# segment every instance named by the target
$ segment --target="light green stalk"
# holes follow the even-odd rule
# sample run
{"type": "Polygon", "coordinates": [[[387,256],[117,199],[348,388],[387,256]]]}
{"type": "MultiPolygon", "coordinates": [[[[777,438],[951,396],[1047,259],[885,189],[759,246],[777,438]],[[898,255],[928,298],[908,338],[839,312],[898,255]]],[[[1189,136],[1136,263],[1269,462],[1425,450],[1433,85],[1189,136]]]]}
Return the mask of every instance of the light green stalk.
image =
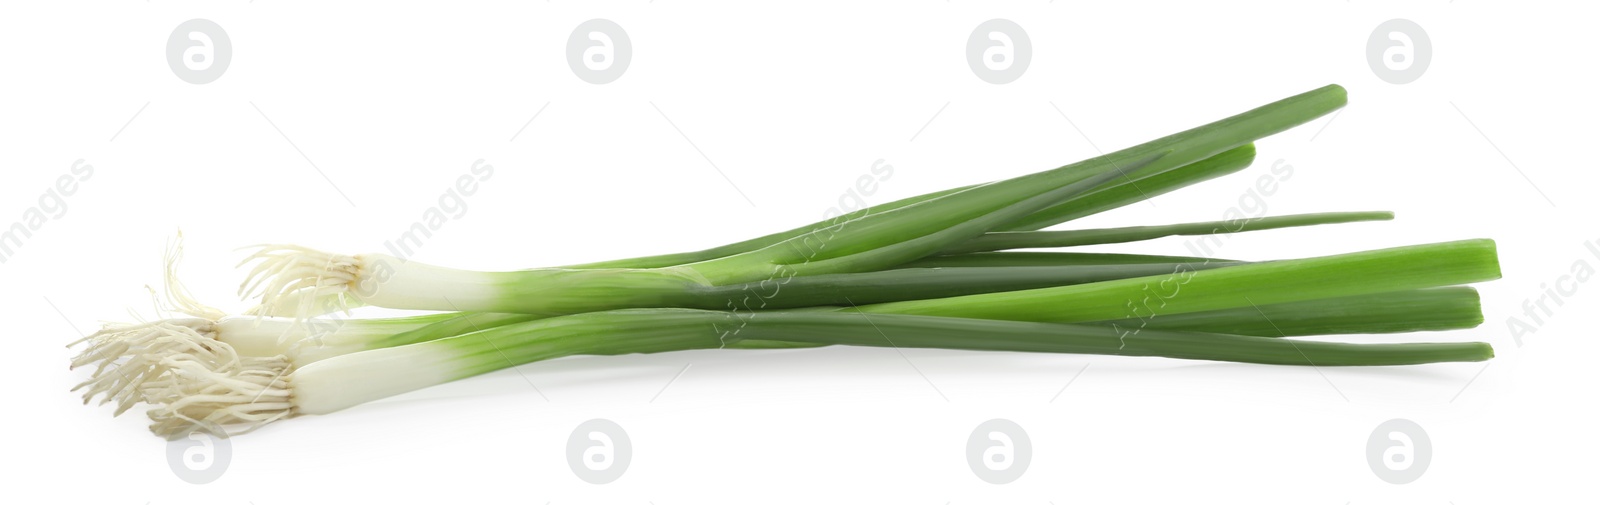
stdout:
{"type": "Polygon", "coordinates": [[[1346,334],[1373,334],[1464,329],[1478,326],[1484,320],[1477,290],[1467,286],[1453,286],[1264,305],[1209,311],[1159,315],[1153,317],[1094,322],[1120,330],[1136,328],[1193,331],[1267,337],[1283,337],[1346,334]]]}
{"type": "Polygon", "coordinates": [[[1304,259],[1262,262],[1201,271],[1182,270],[1166,275],[1126,279],[1071,286],[926,300],[888,303],[862,308],[869,312],[916,314],[992,319],[1070,322],[1128,319],[1150,320],[1166,315],[1257,306],[1471,283],[1499,278],[1500,272],[1493,240],[1477,239],[1385,249],[1304,259]]]}

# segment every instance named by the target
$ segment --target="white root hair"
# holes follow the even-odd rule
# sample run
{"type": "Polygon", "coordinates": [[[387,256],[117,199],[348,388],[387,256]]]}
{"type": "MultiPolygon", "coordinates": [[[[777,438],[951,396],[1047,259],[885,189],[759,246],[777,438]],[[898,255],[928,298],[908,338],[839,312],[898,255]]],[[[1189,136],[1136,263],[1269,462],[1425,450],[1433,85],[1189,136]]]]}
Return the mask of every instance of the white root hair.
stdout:
{"type": "Polygon", "coordinates": [[[72,390],[83,390],[86,405],[96,396],[104,395],[100,403],[116,402],[115,415],[120,415],[140,403],[148,404],[152,432],[173,440],[194,431],[204,431],[220,437],[245,433],[293,414],[287,374],[293,368],[288,356],[256,357],[239,355],[230,345],[215,339],[215,323],[200,318],[111,326],[80,341],[91,345],[73,361],[73,367],[96,364],[92,377],[72,390]]]}
{"type": "Polygon", "coordinates": [[[288,415],[281,378],[290,367],[288,357],[242,357],[232,346],[218,339],[224,312],[199,302],[177,277],[177,266],[182,256],[181,231],[164,254],[165,306],[157,300],[157,311],[174,310],[194,317],[127,324],[107,324],[100,330],[68,346],[87,345],[71,362],[72,369],[94,365],[90,378],[74,387],[73,391],[82,390],[85,404],[101,395],[100,404],[115,402],[114,415],[121,415],[140,402],[151,404],[152,431],[172,439],[200,429],[224,437],[228,431],[243,432],[288,415]]]}
{"type": "Polygon", "coordinates": [[[247,357],[240,359],[238,367],[224,371],[216,370],[203,360],[191,355],[173,355],[162,360],[161,365],[169,368],[171,372],[145,384],[142,390],[143,401],[152,405],[147,414],[152,421],[150,428],[156,435],[171,439],[181,438],[194,431],[203,431],[219,437],[244,434],[270,423],[294,415],[289,361],[285,356],[267,357],[247,357]]]}
{"type": "Polygon", "coordinates": [[[74,387],[73,391],[84,390],[84,401],[86,405],[96,396],[105,395],[100,403],[116,402],[115,415],[119,415],[144,399],[142,392],[146,386],[161,379],[172,371],[167,358],[182,356],[192,363],[200,364],[220,372],[236,369],[241,365],[239,356],[232,347],[216,339],[216,328],[213,321],[195,318],[131,324],[109,324],[99,331],[71,344],[87,344],[87,348],[71,361],[71,368],[95,365],[90,378],[74,387]]]}
{"type": "Polygon", "coordinates": [[[350,309],[364,305],[362,301],[344,293],[324,294],[318,295],[314,289],[301,289],[280,297],[270,306],[260,303],[244,311],[243,315],[259,317],[280,317],[294,319],[305,319],[342,312],[346,316],[350,315],[350,309]]]}
{"type": "Polygon", "coordinates": [[[202,363],[214,370],[225,371],[239,367],[238,355],[231,346],[219,341],[217,321],[225,316],[222,311],[199,302],[177,277],[177,266],[183,254],[183,236],[180,230],[169,244],[164,255],[165,300],[170,307],[164,307],[159,298],[154,301],[158,311],[175,310],[193,317],[128,324],[109,323],[93,334],[72,343],[69,347],[86,344],[86,348],[71,361],[72,369],[94,364],[95,369],[88,380],[76,386],[73,391],[84,390],[84,400],[86,404],[98,395],[105,395],[100,403],[116,402],[115,415],[120,415],[141,400],[141,389],[147,384],[170,372],[171,367],[162,364],[169,356],[186,355],[195,363],[202,363]]]}
{"type": "Polygon", "coordinates": [[[216,321],[227,315],[219,309],[200,303],[181,281],[177,273],[177,267],[183,255],[183,237],[180,229],[173,241],[169,243],[164,258],[164,283],[166,299],[173,309],[191,316],[216,321]]]}
{"type": "Polygon", "coordinates": [[[287,315],[301,319],[325,313],[325,306],[331,304],[341,311],[349,309],[348,294],[361,275],[364,262],[359,257],[328,253],[298,246],[274,244],[259,246],[257,251],[241,261],[240,266],[258,261],[239,288],[239,295],[246,298],[259,297],[259,306],[251,311],[256,314],[287,315]]]}

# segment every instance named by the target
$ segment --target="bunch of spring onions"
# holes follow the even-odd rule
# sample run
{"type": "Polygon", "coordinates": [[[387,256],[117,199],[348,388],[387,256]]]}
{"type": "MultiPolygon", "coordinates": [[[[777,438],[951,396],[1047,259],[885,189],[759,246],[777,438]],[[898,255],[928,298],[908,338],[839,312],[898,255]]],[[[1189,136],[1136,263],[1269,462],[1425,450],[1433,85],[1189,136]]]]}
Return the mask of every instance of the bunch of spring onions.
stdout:
{"type": "Polygon", "coordinates": [[[94,368],[79,389],[122,412],[144,403],[156,434],[173,438],[197,430],[236,435],[294,415],[325,414],[382,398],[500,369],[563,356],[661,352],[695,349],[771,349],[845,345],[1124,355],[1304,366],[1375,366],[1487,360],[1493,349],[1479,342],[1358,344],[1292,338],[1319,335],[1429,331],[1469,328],[1483,322],[1477,292],[1462,285],[1499,278],[1494,242],[1478,239],[1307,258],[1257,262],[1184,257],[1070,252],[1012,252],[1016,249],[1062,248],[1158,238],[1392,219],[1388,212],[1345,212],[1127,228],[1038,231],[1246,168],[1255,156],[1254,141],[1329,113],[1346,104],[1345,89],[1333,84],[1193,129],[1084,161],[1024,176],[903,199],[790,230],[706,250],[554,268],[485,272],[428,265],[381,254],[333,254],[296,246],[264,246],[251,256],[240,294],[260,301],[251,314],[229,317],[194,300],[175,279],[176,247],[168,255],[168,300],[189,318],[109,326],[84,339],[72,366],[94,368]],[[429,311],[426,315],[380,319],[322,318],[363,305],[429,311]]]}

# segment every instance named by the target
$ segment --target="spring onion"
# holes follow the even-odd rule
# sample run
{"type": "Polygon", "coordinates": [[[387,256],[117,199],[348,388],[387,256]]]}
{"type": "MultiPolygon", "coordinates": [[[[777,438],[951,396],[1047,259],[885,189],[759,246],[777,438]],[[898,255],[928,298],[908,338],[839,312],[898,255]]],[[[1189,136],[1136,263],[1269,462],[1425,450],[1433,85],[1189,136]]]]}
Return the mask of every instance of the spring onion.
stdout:
{"type": "Polygon", "coordinates": [[[314,297],[354,298],[371,305],[404,309],[520,312],[552,315],[631,307],[687,307],[700,295],[696,289],[748,282],[774,282],[798,276],[871,271],[909,262],[1024,220],[1036,225],[1082,209],[1074,200],[1114,181],[1159,175],[1247,145],[1257,139],[1303,123],[1345,105],[1345,89],[1332,85],[1288,98],[1207,125],[1085,161],[1006,180],[946,192],[886,210],[860,213],[823,223],[809,231],[757,249],[698,262],[665,267],[580,269],[548,268],[506,272],[475,272],[409,262],[385,254],[339,255],[293,246],[266,246],[246,261],[259,261],[240,291],[261,296],[263,306],[275,306],[279,298],[304,289],[314,297]]]}
{"type": "MultiPolygon", "coordinates": [[[[1099,322],[1124,337],[1152,330],[1223,331],[1240,335],[1280,336],[1432,330],[1471,327],[1483,321],[1472,289],[1416,289],[1491,279],[1499,276],[1492,241],[1466,241],[1279,262],[1234,265],[1207,271],[1191,269],[1191,264],[1153,264],[1169,273],[1069,286],[906,302],[851,306],[850,310],[869,313],[957,316],[1026,321],[1099,322]],[[1223,302],[1197,308],[1183,292],[1195,290],[1218,292],[1207,298],[1223,302]],[[1347,274],[1307,289],[1300,280],[1321,278],[1336,270],[1347,274]],[[1152,285],[1175,295],[1149,303],[1152,285]],[[1030,307],[1022,311],[995,310],[994,297],[1006,297],[998,307],[1030,307]],[[1235,298],[1225,294],[1229,289],[1249,294],[1235,298]],[[1385,268],[1405,269],[1401,276],[1385,268]],[[1133,302],[1145,296],[1142,306],[1133,302]]],[[[190,378],[277,374],[336,356],[433,341],[479,330],[542,319],[535,315],[465,313],[344,322],[330,337],[302,334],[284,338],[300,327],[282,320],[252,325],[250,319],[228,319],[213,325],[168,322],[115,329],[89,337],[97,340],[73,365],[99,363],[94,376],[86,383],[85,401],[98,394],[118,403],[118,413],[128,409],[153,385],[165,384],[176,373],[190,378]],[[131,356],[110,372],[107,367],[120,355],[131,356]]],[[[733,310],[714,329],[728,341],[739,341],[750,324],[773,313],[733,310]]],[[[1036,266],[998,269],[1031,272],[1036,266]]],[[[845,290],[872,297],[873,291],[845,290]]]]}
{"type": "MultiPolygon", "coordinates": [[[[334,356],[303,365],[286,356],[235,358],[241,364],[224,373],[188,356],[163,359],[170,372],[147,380],[138,388],[145,401],[159,406],[151,412],[157,432],[168,436],[204,425],[244,425],[244,431],[295,414],[327,413],[410,390],[523,363],[569,355],[713,348],[746,339],[825,344],[873,345],[881,338],[870,333],[902,322],[924,333],[906,335],[907,346],[1111,354],[1322,366],[1410,364],[1488,359],[1493,354],[1485,343],[1362,345],[1293,341],[1137,326],[1130,328],[1029,323],[1035,321],[1082,322],[1115,319],[1155,285],[1172,291],[1159,307],[1145,303],[1141,322],[1210,310],[1252,308],[1283,336],[1319,322],[1317,318],[1291,318],[1278,325],[1261,305],[1358,296],[1479,281],[1499,277],[1493,242],[1478,240],[1405,247],[1316,258],[1239,265],[1208,270],[1059,287],[921,301],[884,303],[832,310],[776,310],[742,315],[721,311],[646,309],[599,312],[549,318],[506,316],[507,324],[459,335],[334,356]],[[935,324],[951,329],[947,334],[928,331],[935,324]]],[[[1226,325],[1256,317],[1237,310],[1231,315],[1195,321],[1226,325]]]]}
{"type": "Polygon", "coordinates": [[[1264,261],[1081,252],[1009,252],[1013,249],[1054,248],[1302,226],[1392,219],[1388,212],[1334,213],[1139,227],[1045,231],[1040,229],[1126,205],[1242,169],[1254,161],[1255,141],[1343,107],[1346,91],[1334,84],[1209,124],[1091,159],[1024,176],[902,199],[790,230],[700,251],[510,272],[485,272],[428,265],[383,254],[338,255],[296,246],[264,246],[244,262],[253,265],[239,291],[260,301],[249,317],[230,317],[199,303],[175,281],[175,247],[168,261],[169,305],[192,317],[109,327],[87,338],[72,366],[93,367],[83,398],[115,403],[118,414],[144,402],[155,433],[172,438],[197,429],[236,435],[295,415],[326,414],[389,396],[500,369],[566,356],[661,352],[695,349],[789,349],[833,345],[878,346],[1148,356],[1281,365],[1380,366],[1487,360],[1494,353],[1480,342],[1357,344],[1302,339],[1309,336],[1446,330],[1473,327],[1483,320],[1478,294],[1468,284],[1500,277],[1495,243],[1484,238],[1297,259],[1264,261]],[[350,308],[365,305],[442,313],[382,319],[350,319],[350,308]]]}
{"type": "Polygon", "coordinates": [[[211,377],[202,369],[178,362],[175,373],[146,385],[146,401],[152,403],[152,431],[163,436],[176,436],[201,427],[238,434],[293,415],[327,414],[386,397],[526,363],[580,354],[602,355],[720,348],[743,339],[804,343],[1153,356],[1286,365],[1345,366],[1400,365],[1490,359],[1493,350],[1483,343],[1351,344],[1149,329],[1129,336],[1092,326],[856,312],[773,311],[756,318],[738,334],[731,337],[717,330],[726,313],[693,309],[627,309],[547,318],[502,326],[437,340],[334,357],[293,369],[279,358],[251,358],[247,370],[225,377],[211,377]]]}

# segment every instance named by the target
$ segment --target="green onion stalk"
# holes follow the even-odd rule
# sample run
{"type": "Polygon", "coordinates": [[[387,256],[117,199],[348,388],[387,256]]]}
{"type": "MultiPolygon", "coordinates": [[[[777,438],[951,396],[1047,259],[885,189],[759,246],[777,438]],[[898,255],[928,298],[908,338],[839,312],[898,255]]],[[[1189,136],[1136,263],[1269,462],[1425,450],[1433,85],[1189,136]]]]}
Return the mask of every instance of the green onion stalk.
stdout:
{"type": "Polygon", "coordinates": [[[471,331],[435,339],[397,334],[375,348],[298,364],[286,356],[238,358],[247,365],[224,375],[180,359],[171,363],[172,371],[145,383],[138,391],[142,401],[153,404],[154,431],[169,436],[212,425],[237,434],[292,415],[328,413],[377,399],[510,366],[576,354],[612,354],[751,346],[863,345],[1150,356],[1287,365],[1338,366],[1404,365],[1490,359],[1493,351],[1484,343],[1348,344],[1197,331],[1233,328],[1265,334],[1265,326],[1250,327],[1250,320],[1265,320],[1277,337],[1356,328],[1361,317],[1386,330],[1465,327],[1481,321],[1475,291],[1444,287],[1498,278],[1500,272],[1492,241],[1469,240],[1302,259],[1238,265],[1077,285],[919,301],[745,313],[691,309],[629,309],[560,316],[502,315],[501,325],[480,325],[468,319],[433,323],[471,331]],[[1406,321],[1408,311],[1376,309],[1375,305],[1397,302],[1422,310],[1443,306],[1460,317],[1406,321]],[[1149,293],[1165,297],[1164,305],[1149,302],[1149,293]],[[1138,320],[1138,327],[1118,326],[1138,320]]]}
{"type": "MultiPolygon", "coordinates": [[[[85,401],[101,394],[124,410],[139,399],[133,394],[143,383],[173,370],[164,364],[179,354],[187,354],[193,366],[205,366],[216,372],[238,369],[246,364],[236,357],[270,357],[282,354],[301,364],[365,349],[386,347],[455,335],[479,328],[535,319],[544,315],[461,312],[378,319],[356,319],[339,312],[311,318],[230,317],[195,300],[174,274],[178,255],[169,253],[167,270],[168,304],[189,317],[134,324],[111,324],[73,344],[86,347],[72,362],[73,368],[93,365],[94,371],[77,389],[84,390],[85,401]]],[[[705,289],[709,300],[720,300],[723,305],[702,308],[745,312],[757,310],[875,303],[1051,287],[1158,274],[1183,269],[1211,269],[1234,264],[1223,262],[1166,262],[1154,257],[1147,263],[1098,265],[1083,260],[1073,264],[1008,267],[976,266],[898,269],[875,272],[802,276],[783,283],[745,283],[705,289]]]]}
{"type": "MultiPolygon", "coordinates": [[[[181,237],[168,254],[166,269],[169,303],[190,317],[136,324],[112,324],[76,343],[88,344],[72,364],[73,368],[94,364],[94,373],[77,388],[85,390],[85,399],[100,395],[126,409],[137,399],[129,394],[143,382],[171,370],[161,365],[162,359],[185,352],[218,371],[243,366],[230,355],[268,357],[283,354],[302,364],[355,351],[399,345],[384,339],[398,334],[425,341],[466,332],[463,322],[478,328],[531,320],[529,316],[491,313],[447,313],[384,319],[350,319],[337,313],[302,320],[228,316],[195,300],[177,278],[176,265],[181,255],[181,237]],[[211,341],[232,347],[227,351],[211,341]]],[[[819,306],[838,306],[936,298],[1069,285],[1235,265],[1243,262],[1177,257],[1090,253],[986,253],[937,256],[885,271],[796,277],[780,284],[765,282],[719,286],[705,290],[708,300],[722,300],[723,306],[714,308],[737,312],[819,306]]],[[[1355,221],[1381,217],[1387,213],[1342,213],[1261,219],[1249,228],[1208,228],[1215,232],[1248,231],[1355,221]]],[[[1128,240],[1130,235],[1153,237],[1176,232],[1200,233],[1209,225],[1201,224],[1127,228],[1131,233],[1107,233],[1094,229],[1073,240],[1080,244],[1128,240]]],[[[1006,236],[1006,243],[1023,247],[1061,242],[1064,232],[1011,232],[988,235],[1006,236]],[[1018,235],[1040,237],[1037,245],[1018,235]]],[[[1357,325],[1349,333],[1374,333],[1357,325]]],[[[1396,312],[1397,321],[1406,316],[1396,312]]]]}
{"type": "MultiPolygon", "coordinates": [[[[1161,173],[1136,179],[1131,176],[1113,180],[1105,185],[1068,199],[1046,214],[1036,213],[1028,218],[1036,222],[1052,220],[1064,222],[1100,213],[1158,196],[1200,182],[1237,172],[1251,165],[1256,155],[1255,145],[1247,143],[1193,163],[1161,173]]],[[[701,262],[759,249],[808,234],[818,229],[936,198],[971,187],[967,186],[908,198],[847,213],[828,220],[744,241],[699,251],[573,265],[566,268],[653,268],[701,262]]]]}
{"type": "Polygon", "coordinates": [[[1267,230],[1316,225],[1393,220],[1393,212],[1381,211],[1364,212],[1342,212],[1263,217],[1259,218],[1165,225],[1075,230],[1047,231],[997,232],[987,234],[951,247],[940,253],[946,255],[1034,248],[1055,248],[1122,243],[1176,236],[1192,236],[1267,230]]]}
{"type": "Polygon", "coordinates": [[[265,246],[245,261],[256,263],[239,290],[260,300],[255,317],[231,318],[198,303],[175,280],[173,252],[168,260],[169,302],[190,318],[109,327],[89,337],[73,366],[95,366],[83,399],[117,403],[118,414],[141,402],[151,405],[152,430],[167,437],[201,428],[222,434],[244,432],[295,415],[328,413],[400,393],[511,366],[578,354],[618,354],[703,349],[774,349],[845,345],[1152,356],[1283,365],[1346,366],[1405,365],[1490,359],[1493,351],[1484,343],[1350,344],[1282,337],[1442,330],[1474,327],[1483,320],[1477,292],[1465,284],[1498,278],[1500,271],[1493,241],[1468,240],[1301,259],[1262,262],[1100,253],[1002,251],[1130,242],[1155,238],[1392,219],[1386,212],[1312,214],[1247,220],[1087,230],[1037,231],[1240,170],[1255,158],[1254,141],[1328,113],[1345,104],[1343,88],[1327,86],[1194,129],[1053,170],[899,200],[791,230],[701,251],[514,272],[479,272],[428,265],[385,254],[338,255],[294,246],[265,246]],[[357,305],[446,312],[389,319],[344,319],[336,316],[357,305]]]}
{"type": "Polygon", "coordinates": [[[296,415],[326,414],[387,397],[517,365],[573,355],[608,355],[722,348],[745,340],[831,345],[878,346],[1148,356],[1285,365],[1336,366],[1402,365],[1487,360],[1494,354],[1486,343],[1449,343],[1356,344],[1280,339],[1169,330],[1148,330],[1124,336],[1099,326],[986,320],[930,316],[836,312],[782,311],[769,312],[729,339],[716,328],[725,313],[693,309],[626,309],[533,320],[427,342],[339,356],[286,372],[262,368],[217,381],[201,381],[175,373],[149,389],[147,400],[157,406],[150,413],[155,434],[172,437],[200,428],[238,434],[296,415]]]}
{"type": "Polygon", "coordinates": [[[894,202],[717,251],[715,258],[677,257],[696,261],[669,266],[635,267],[541,268],[507,272],[479,272],[428,265],[385,254],[341,255],[293,246],[265,246],[245,261],[257,262],[240,291],[259,298],[263,307],[280,307],[284,298],[353,300],[370,305],[401,309],[504,312],[557,315],[633,307],[721,308],[728,300],[719,297],[718,287],[754,282],[783,283],[795,277],[875,271],[914,261],[993,232],[1037,229],[1132,197],[1125,192],[1141,190],[1138,180],[1166,176],[1170,185],[1193,179],[1171,175],[1210,158],[1232,152],[1228,168],[1253,157],[1253,141],[1329,113],[1346,104],[1345,90],[1334,85],[1304,93],[1204,126],[1063,167],[1013,178],[894,202]],[[1121,183],[1129,186],[1122,196],[1108,195],[1087,204],[1084,199],[1113,191],[1121,183]]]}
{"type": "MultiPolygon", "coordinates": [[[[183,318],[148,323],[111,325],[83,339],[90,344],[72,362],[73,368],[93,365],[92,376],[73,389],[82,390],[85,403],[102,396],[102,403],[115,402],[117,416],[140,402],[145,384],[175,371],[175,363],[183,362],[219,375],[242,373],[253,358],[282,358],[285,368],[296,368],[337,356],[431,341],[505,325],[539,320],[541,315],[461,312],[402,317],[297,321],[287,318],[227,317],[221,319],[183,318]]],[[[1131,318],[1088,322],[1120,331],[1133,328],[1192,331],[1265,337],[1396,333],[1474,328],[1484,320],[1476,291],[1468,286],[1443,287],[1230,309],[1165,315],[1151,319],[1131,318]]],[[[728,348],[770,348],[774,343],[755,340],[733,339],[728,348]]],[[[724,321],[725,328],[735,328],[743,319],[724,321]]],[[[759,314],[734,312],[742,318],[757,318],[759,314]]],[[[804,346],[790,342],[782,347],[804,346]]]]}

